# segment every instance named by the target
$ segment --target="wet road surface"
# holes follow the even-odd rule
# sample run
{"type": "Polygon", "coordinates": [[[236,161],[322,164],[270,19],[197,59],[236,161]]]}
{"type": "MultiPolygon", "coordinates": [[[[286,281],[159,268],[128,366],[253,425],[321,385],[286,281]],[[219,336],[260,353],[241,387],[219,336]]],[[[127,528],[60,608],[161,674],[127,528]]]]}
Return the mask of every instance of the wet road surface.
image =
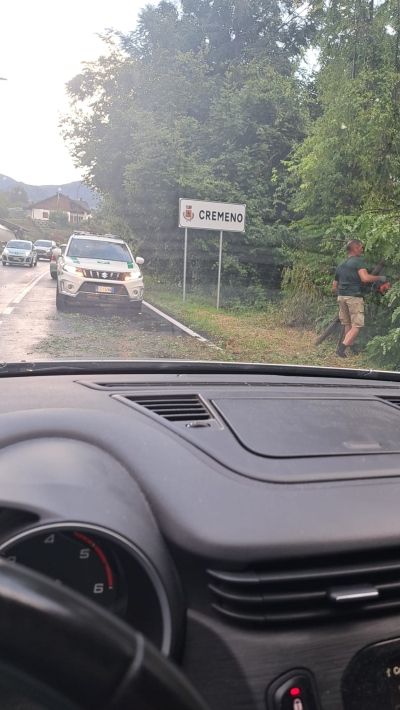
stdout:
{"type": "Polygon", "coordinates": [[[206,343],[200,342],[144,306],[141,315],[132,314],[128,309],[114,309],[98,307],[72,308],[64,313],[57,312],[55,303],[56,281],[50,277],[49,262],[40,261],[36,268],[0,266],[0,361],[4,362],[64,358],[149,358],[170,357],[202,359],[210,357],[210,349],[206,343]]]}

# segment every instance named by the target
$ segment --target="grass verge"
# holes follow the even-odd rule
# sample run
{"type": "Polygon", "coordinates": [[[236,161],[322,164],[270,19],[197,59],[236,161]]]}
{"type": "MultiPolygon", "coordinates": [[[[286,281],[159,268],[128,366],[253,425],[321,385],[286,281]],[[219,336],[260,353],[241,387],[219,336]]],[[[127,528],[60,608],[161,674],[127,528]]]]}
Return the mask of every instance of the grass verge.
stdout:
{"type": "Polygon", "coordinates": [[[355,357],[350,355],[345,359],[338,358],[334,353],[336,341],[326,342],[318,346],[314,344],[318,334],[316,329],[296,328],[279,324],[279,306],[274,305],[262,313],[251,309],[235,312],[224,309],[217,310],[213,297],[188,294],[185,305],[182,302],[182,294],[176,290],[167,289],[166,285],[159,282],[155,279],[146,277],[146,300],[192,329],[207,337],[223,351],[215,359],[269,363],[353,367],[371,366],[366,360],[365,353],[355,357]]]}

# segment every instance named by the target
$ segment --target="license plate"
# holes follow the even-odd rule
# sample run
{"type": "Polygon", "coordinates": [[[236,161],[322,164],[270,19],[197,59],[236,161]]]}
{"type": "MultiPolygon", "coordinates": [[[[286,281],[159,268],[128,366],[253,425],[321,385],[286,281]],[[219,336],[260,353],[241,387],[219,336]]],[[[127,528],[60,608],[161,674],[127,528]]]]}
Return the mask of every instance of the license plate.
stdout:
{"type": "Polygon", "coordinates": [[[97,286],[96,285],[95,290],[97,293],[103,293],[114,294],[114,287],[110,286],[97,286]]]}

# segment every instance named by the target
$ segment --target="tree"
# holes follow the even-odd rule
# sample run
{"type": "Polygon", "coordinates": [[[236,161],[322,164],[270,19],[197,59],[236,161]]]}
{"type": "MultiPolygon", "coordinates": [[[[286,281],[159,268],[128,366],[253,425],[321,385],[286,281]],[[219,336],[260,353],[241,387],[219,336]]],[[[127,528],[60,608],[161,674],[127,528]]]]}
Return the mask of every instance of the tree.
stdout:
{"type": "MultiPolygon", "coordinates": [[[[282,163],[305,134],[307,127],[307,111],[302,102],[299,81],[293,77],[282,77],[268,62],[254,59],[241,65],[234,64],[222,77],[213,71],[206,51],[172,53],[166,49],[153,49],[153,54],[142,59],[125,55],[114,47],[110,55],[87,67],[68,87],[74,111],[64,124],[65,135],[71,143],[76,160],[87,169],[87,180],[104,194],[109,209],[129,226],[146,259],[161,268],[177,274],[177,259],[182,260],[182,236],[177,227],[179,197],[187,197],[229,202],[245,202],[248,206],[248,223],[245,235],[231,235],[229,239],[229,262],[225,259],[225,279],[263,282],[277,286],[282,259],[278,251],[284,242],[290,241],[290,234],[282,223],[275,225],[276,220],[288,218],[277,196],[284,172],[282,163]]],[[[215,280],[218,248],[216,234],[199,232],[191,241],[190,275],[198,284],[215,280]]]]}
{"type": "Polygon", "coordinates": [[[123,48],[135,57],[148,59],[162,49],[174,53],[192,51],[196,53],[207,48],[207,61],[218,74],[228,70],[231,62],[242,63],[250,61],[256,57],[263,60],[267,58],[275,69],[289,76],[293,70],[291,64],[309,44],[315,32],[318,9],[311,11],[308,5],[300,7],[295,0],[287,0],[283,3],[273,0],[208,0],[183,0],[178,8],[174,3],[163,0],[156,6],[148,6],[140,13],[137,28],[134,32],[120,36],[123,48]]]}
{"type": "Polygon", "coordinates": [[[10,204],[8,197],[3,193],[0,193],[0,218],[6,218],[8,217],[10,204]]]}
{"type": "Polygon", "coordinates": [[[398,176],[400,171],[399,152],[400,145],[399,100],[399,37],[400,27],[397,1],[382,4],[375,8],[373,0],[360,0],[356,2],[326,4],[324,21],[318,39],[321,49],[321,66],[317,79],[318,97],[324,113],[316,120],[312,134],[299,149],[292,166],[300,182],[296,203],[296,208],[309,218],[322,222],[341,214],[354,214],[365,208],[390,207],[399,204],[400,197],[398,176]]]}
{"type": "Polygon", "coordinates": [[[7,196],[12,206],[21,206],[29,204],[29,197],[23,185],[21,184],[16,184],[11,190],[7,192],[7,196]]]}

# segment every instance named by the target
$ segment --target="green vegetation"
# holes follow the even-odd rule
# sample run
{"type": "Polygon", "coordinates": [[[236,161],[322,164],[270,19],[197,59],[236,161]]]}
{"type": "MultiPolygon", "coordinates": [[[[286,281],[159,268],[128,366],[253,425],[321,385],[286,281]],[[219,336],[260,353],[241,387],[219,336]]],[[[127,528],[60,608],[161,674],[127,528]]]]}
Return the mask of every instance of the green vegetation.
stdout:
{"type": "MultiPolygon", "coordinates": [[[[354,236],[364,240],[370,267],[386,257],[385,272],[395,285],[386,297],[367,296],[367,322],[362,342],[372,363],[397,368],[400,360],[400,122],[400,1],[334,0],[299,5],[295,0],[236,1],[182,0],[179,6],[163,0],[156,6],[147,6],[141,13],[136,31],[126,35],[111,31],[104,37],[105,55],[89,64],[68,85],[72,111],[63,121],[63,132],[76,162],[85,169],[87,181],[105,198],[101,218],[112,230],[123,234],[146,261],[146,272],[181,289],[183,237],[177,226],[179,197],[247,203],[247,233],[225,235],[223,263],[223,303],[231,308],[232,318],[262,319],[274,313],[282,327],[323,328],[337,311],[330,289],[336,263],[342,258],[345,241],[354,236]],[[309,50],[319,61],[312,70],[305,70],[304,58],[309,50]]],[[[218,238],[213,232],[195,231],[189,238],[188,289],[201,312],[199,302],[214,290],[217,278],[218,238]]],[[[196,317],[189,298],[184,316],[191,321],[196,317]]],[[[267,341],[259,350],[261,359],[271,359],[267,341]]],[[[208,316],[204,328],[218,337],[208,316]]],[[[279,361],[291,359],[283,347],[279,361]]],[[[310,342],[310,331],[302,331],[310,342]]]]}
{"type": "MultiPolygon", "coordinates": [[[[344,363],[334,356],[331,343],[326,343],[317,349],[309,346],[317,337],[316,329],[311,327],[299,329],[288,325],[288,315],[283,309],[272,306],[263,311],[247,308],[236,309],[228,308],[217,310],[215,306],[215,298],[206,295],[200,296],[190,294],[183,306],[181,292],[150,278],[146,282],[146,296],[150,302],[187,325],[201,335],[205,335],[217,348],[206,359],[261,362],[289,363],[324,366],[368,367],[372,364],[364,357],[350,355],[344,363]]],[[[202,358],[207,350],[203,347],[202,358]]]]}

